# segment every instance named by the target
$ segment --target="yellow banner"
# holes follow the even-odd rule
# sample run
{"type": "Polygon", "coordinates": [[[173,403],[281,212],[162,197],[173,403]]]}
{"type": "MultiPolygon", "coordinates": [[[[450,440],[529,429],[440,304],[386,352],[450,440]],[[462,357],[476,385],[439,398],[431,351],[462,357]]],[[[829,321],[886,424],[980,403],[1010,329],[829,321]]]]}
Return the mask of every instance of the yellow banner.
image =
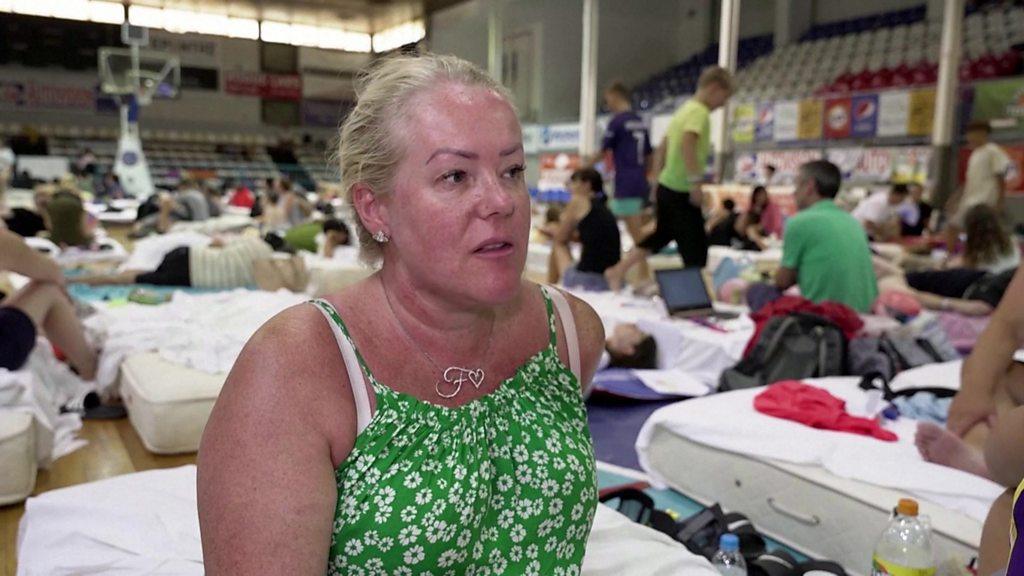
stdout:
{"type": "Polygon", "coordinates": [[[800,140],[817,140],[822,138],[823,128],[824,101],[816,99],[806,99],[799,102],[797,137],[800,140]]]}
{"type": "Polygon", "coordinates": [[[756,115],[756,108],[755,104],[749,103],[740,103],[733,106],[732,129],[732,137],[734,142],[739,143],[748,143],[753,142],[755,133],[756,115]]]}
{"type": "Polygon", "coordinates": [[[912,91],[909,100],[909,108],[907,134],[915,136],[928,136],[932,133],[936,95],[934,88],[927,88],[912,91]]]}

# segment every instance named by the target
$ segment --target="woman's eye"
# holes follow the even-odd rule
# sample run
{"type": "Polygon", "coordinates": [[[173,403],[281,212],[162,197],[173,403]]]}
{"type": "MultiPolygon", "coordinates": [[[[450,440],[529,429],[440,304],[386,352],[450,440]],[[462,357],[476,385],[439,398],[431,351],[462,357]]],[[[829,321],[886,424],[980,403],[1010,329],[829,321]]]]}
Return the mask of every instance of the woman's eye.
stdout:
{"type": "Polygon", "coordinates": [[[466,172],[457,170],[446,173],[441,177],[442,181],[448,184],[459,184],[466,180],[466,172]]]}
{"type": "Polygon", "coordinates": [[[513,178],[517,178],[521,176],[525,171],[525,167],[521,165],[517,165],[510,168],[507,172],[508,177],[513,178]]]}

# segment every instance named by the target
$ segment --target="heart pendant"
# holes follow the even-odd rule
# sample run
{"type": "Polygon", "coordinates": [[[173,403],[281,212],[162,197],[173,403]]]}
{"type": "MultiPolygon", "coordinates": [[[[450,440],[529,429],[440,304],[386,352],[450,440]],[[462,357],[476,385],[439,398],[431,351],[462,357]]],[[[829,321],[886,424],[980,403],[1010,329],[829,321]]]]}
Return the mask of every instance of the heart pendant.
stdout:
{"type": "Polygon", "coordinates": [[[476,389],[480,388],[483,382],[484,378],[484,371],[481,369],[475,369],[477,370],[467,371],[467,375],[470,381],[476,389]]]}

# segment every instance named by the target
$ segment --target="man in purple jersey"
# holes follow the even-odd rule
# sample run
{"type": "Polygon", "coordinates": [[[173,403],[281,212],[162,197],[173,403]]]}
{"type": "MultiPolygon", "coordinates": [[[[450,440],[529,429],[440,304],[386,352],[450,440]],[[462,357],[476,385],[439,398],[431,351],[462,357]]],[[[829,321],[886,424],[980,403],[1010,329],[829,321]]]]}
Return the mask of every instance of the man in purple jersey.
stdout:
{"type": "MultiPolygon", "coordinates": [[[[615,172],[614,185],[614,195],[610,203],[611,210],[616,217],[625,221],[628,230],[636,245],[642,238],[642,215],[649,192],[647,177],[652,151],[648,130],[644,122],[631,108],[631,93],[622,83],[615,82],[604,93],[605,106],[615,114],[604,133],[602,149],[589,160],[588,165],[592,166],[602,159],[606,151],[612,151],[615,172]]],[[[647,278],[650,272],[645,268],[640,271],[641,277],[647,278]]]]}

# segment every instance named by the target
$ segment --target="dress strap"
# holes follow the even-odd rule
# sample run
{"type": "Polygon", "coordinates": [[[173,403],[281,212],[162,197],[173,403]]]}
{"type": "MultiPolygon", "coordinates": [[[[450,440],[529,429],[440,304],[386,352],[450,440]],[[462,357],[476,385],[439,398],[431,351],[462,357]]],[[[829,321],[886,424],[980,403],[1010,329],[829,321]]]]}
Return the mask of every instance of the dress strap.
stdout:
{"type": "Polygon", "coordinates": [[[361,362],[352,343],[342,320],[334,306],[322,298],[310,301],[323,314],[332,330],[342,355],[347,372],[355,403],[357,419],[357,434],[362,432],[370,423],[372,415],[366,383],[361,362]]]}
{"type": "MultiPolygon", "coordinates": [[[[570,371],[576,376],[578,381],[582,383],[581,364],[578,336],[573,314],[565,295],[557,288],[544,288],[544,293],[548,296],[549,302],[553,303],[558,312],[558,316],[562,324],[568,355],[570,371]]],[[[549,303],[549,314],[551,313],[549,303]]],[[[550,326],[554,326],[553,321],[550,326]]]]}

